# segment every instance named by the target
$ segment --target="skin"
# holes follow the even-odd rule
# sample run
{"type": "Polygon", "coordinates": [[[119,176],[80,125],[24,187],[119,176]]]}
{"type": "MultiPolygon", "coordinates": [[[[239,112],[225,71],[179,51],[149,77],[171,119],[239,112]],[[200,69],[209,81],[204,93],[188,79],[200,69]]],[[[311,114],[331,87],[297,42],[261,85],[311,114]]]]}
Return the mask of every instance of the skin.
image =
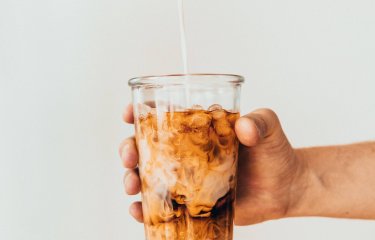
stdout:
{"type": "MultiPolygon", "coordinates": [[[[273,111],[268,109],[259,109],[238,119],[235,126],[235,131],[240,142],[239,157],[238,187],[237,191],[235,225],[249,225],[265,221],[289,217],[312,216],[367,219],[375,219],[375,157],[375,142],[360,143],[348,145],[294,149],[290,144],[282,129],[279,119],[273,111]]],[[[124,179],[125,192],[131,196],[140,193],[140,181],[137,169],[138,157],[134,136],[124,140],[120,145],[119,152],[123,165],[127,170],[124,179]]],[[[134,202],[129,209],[130,214],[139,222],[143,221],[141,202],[134,202]]],[[[129,105],[124,111],[123,118],[126,123],[134,124],[133,107],[129,105]]]]}

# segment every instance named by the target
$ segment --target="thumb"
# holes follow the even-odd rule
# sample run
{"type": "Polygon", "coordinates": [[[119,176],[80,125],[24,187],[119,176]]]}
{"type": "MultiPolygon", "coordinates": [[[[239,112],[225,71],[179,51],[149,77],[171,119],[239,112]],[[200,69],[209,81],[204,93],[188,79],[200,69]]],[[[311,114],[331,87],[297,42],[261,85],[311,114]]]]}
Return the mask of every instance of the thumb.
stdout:
{"type": "Polygon", "coordinates": [[[268,139],[272,139],[276,132],[282,129],[278,118],[275,112],[269,109],[258,109],[253,112],[246,115],[240,118],[236,121],[235,128],[236,133],[239,140],[242,144],[248,147],[254,146],[258,144],[262,141],[268,139]]]}

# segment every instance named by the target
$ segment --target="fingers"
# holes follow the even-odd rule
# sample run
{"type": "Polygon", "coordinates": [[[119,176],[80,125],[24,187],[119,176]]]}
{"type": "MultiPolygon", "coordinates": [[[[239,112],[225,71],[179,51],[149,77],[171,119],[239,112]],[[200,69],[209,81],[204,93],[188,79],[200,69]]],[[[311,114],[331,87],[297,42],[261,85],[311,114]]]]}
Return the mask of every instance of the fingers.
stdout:
{"type": "MultiPolygon", "coordinates": [[[[141,184],[138,172],[136,168],[138,164],[138,154],[136,146],[134,137],[124,140],[120,145],[119,154],[122,160],[123,166],[130,169],[125,173],[124,180],[124,184],[125,192],[130,195],[134,195],[139,193],[141,189],[141,184]]],[[[142,206],[141,202],[134,202],[129,208],[129,212],[138,222],[143,223],[143,217],[142,206]]],[[[123,116],[123,120],[127,123],[133,124],[134,122],[133,107],[130,103],[125,109],[123,116]]]]}
{"type": "Polygon", "coordinates": [[[131,204],[129,208],[129,212],[138,222],[143,223],[143,218],[142,203],[140,202],[135,202],[131,204]]]}
{"type": "Polygon", "coordinates": [[[138,153],[137,151],[134,137],[126,139],[120,144],[119,153],[124,167],[130,169],[125,173],[124,180],[125,192],[130,195],[134,195],[139,193],[140,191],[141,185],[139,177],[138,171],[136,168],[138,164],[138,153]]]}
{"type": "Polygon", "coordinates": [[[134,105],[130,104],[125,108],[123,115],[123,119],[126,123],[130,123],[130,124],[134,123],[133,106],[134,105]]]}
{"type": "Polygon", "coordinates": [[[235,126],[235,130],[237,135],[239,139],[242,144],[249,147],[254,146],[264,139],[269,138],[277,131],[281,129],[280,123],[276,114],[272,110],[268,109],[259,109],[238,119],[235,126]]]}
{"type": "Polygon", "coordinates": [[[127,171],[124,176],[124,184],[125,192],[129,195],[135,195],[139,193],[141,189],[141,183],[139,175],[137,170],[136,169],[132,169],[127,171]]]}
{"type": "Polygon", "coordinates": [[[119,154],[120,156],[124,167],[127,168],[133,169],[133,168],[137,167],[138,163],[138,153],[134,137],[130,137],[132,138],[125,139],[120,145],[119,150],[119,154]]]}

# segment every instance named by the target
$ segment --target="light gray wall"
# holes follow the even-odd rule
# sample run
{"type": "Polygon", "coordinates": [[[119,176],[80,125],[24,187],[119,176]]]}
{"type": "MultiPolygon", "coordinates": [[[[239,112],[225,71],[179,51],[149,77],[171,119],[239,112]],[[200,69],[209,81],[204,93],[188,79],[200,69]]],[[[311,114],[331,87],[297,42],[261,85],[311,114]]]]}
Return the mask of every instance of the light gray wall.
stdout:
{"type": "MultiPolygon", "coordinates": [[[[127,213],[128,204],[139,197],[124,197],[122,185],[122,170],[116,148],[123,137],[132,134],[132,127],[121,123],[122,108],[130,99],[130,92],[125,82],[131,76],[181,72],[176,0],[151,1],[147,0],[33,0],[0,0],[0,240],[100,240],[143,239],[143,227],[132,220],[127,213]]],[[[186,12],[190,65],[193,72],[225,72],[242,74],[248,79],[243,89],[243,114],[258,107],[270,107],[276,110],[291,141],[296,146],[333,144],[375,139],[375,2],[371,0],[315,0],[253,1],[187,0],[186,12]]],[[[266,240],[270,239],[371,240],[375,238],[375,222],[367,221],[334,220],[314,218],[276,221],[249,227],[236,228],[236,239],[266,240]]]]}

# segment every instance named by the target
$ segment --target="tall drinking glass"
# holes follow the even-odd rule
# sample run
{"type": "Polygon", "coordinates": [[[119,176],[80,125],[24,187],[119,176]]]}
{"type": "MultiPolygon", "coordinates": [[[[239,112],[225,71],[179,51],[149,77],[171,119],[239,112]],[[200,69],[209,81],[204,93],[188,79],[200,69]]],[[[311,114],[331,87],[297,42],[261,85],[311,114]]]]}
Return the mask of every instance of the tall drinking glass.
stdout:
{"type": "Polygon", "coordinates": [[[142,205],[144,217],[146,240],[232,240],[234,209],[233,204],[235,197],[238,148],[238,141],[235,134],[234,125],[239,116],[240,96],[240,87],[244,80],[242,76],[226,74],[192,74],[190,75],[174,75],[133,78],[128,82],[132,89],[133,96],[136,136],[136,140],[139,153],[139,171],[141,179],[142,197],[142,205]]]}

